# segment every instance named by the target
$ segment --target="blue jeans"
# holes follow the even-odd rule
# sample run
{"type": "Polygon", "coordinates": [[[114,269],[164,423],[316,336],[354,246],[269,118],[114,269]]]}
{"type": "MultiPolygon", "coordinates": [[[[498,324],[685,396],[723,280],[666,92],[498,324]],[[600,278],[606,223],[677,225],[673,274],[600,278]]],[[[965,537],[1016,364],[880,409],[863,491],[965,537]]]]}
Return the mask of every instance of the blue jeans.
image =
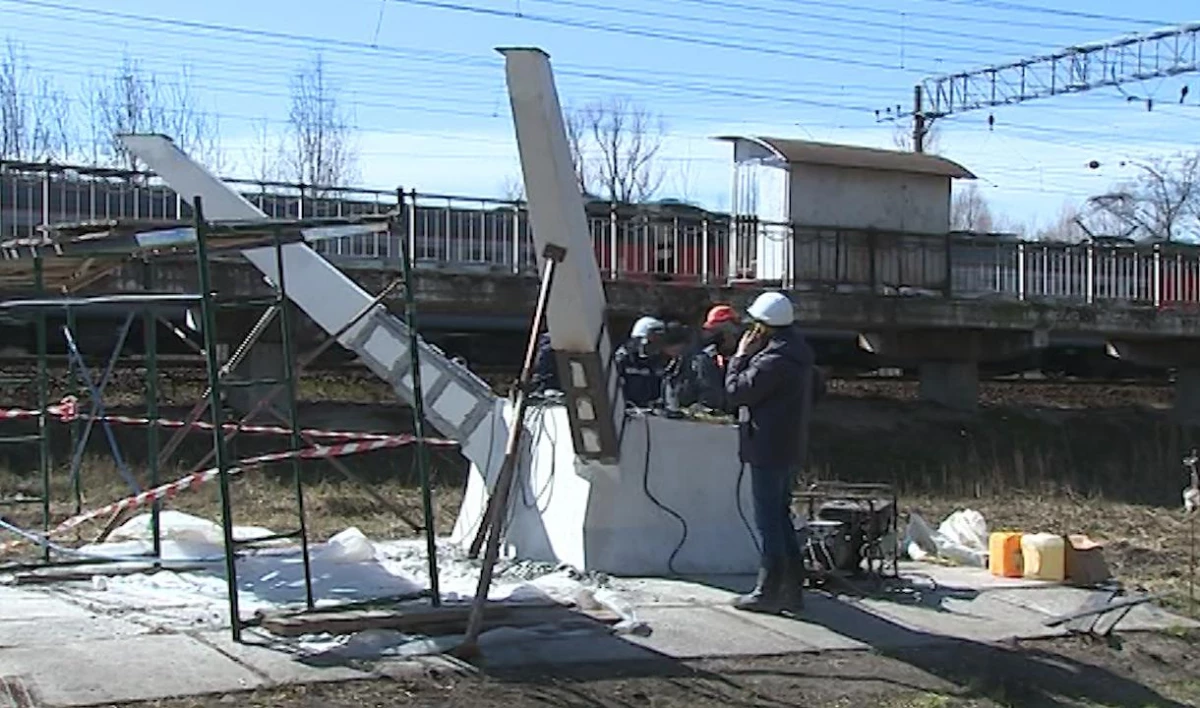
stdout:
{"type": "Polygon", "coordinates": [[[785,558],[799,558],[801,554],[798,540],[792,522],[790,509],[791,493],[796,471],[790,467],[780,468],[767,468],[751,465],[751,491],[756,524],[761,540],[761,553],[763,566],[767,567],[785,558]]]}

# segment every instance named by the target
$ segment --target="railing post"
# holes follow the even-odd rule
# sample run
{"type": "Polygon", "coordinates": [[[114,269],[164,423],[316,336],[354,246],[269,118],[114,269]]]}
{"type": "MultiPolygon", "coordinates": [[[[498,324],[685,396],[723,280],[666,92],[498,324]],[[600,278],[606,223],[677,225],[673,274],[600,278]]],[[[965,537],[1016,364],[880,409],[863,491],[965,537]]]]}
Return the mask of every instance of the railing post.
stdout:
{"type": "Polygon", "coordinates": [[[1156,308],[1161,306],[1162,302],[1162,283],[1161,260],[1161,244],[1153,244],[1152,259],[1153,257],[1153,297],[1153,303],[1156,308]]]}
{"type": "Polygon", "coordinates": [[[42,188],[42,211],[41,219],[43,227],[49,227],[50,223],[50,170],[46,169],[43,173],[42,188]]]}
{"type": "Polygon", "coordinates": [[[709,241],[709,220],[706,215],[701,222],[701,281],[704,284],[710,284],[711,278],[709,262],[710,258],[709,241]]]}
{"type": "Polygon", "coordinates": [[[407,232],[403,237],[407,239],[408,245],[407,257],[411,266],[415,266],[418,258],[417,241],[416,216],[417,191],[414,189],[409,192],[409,197],[404,205],[407,217],[405,220],[406,224],[407,232]]]}
{"type": "Polygon", "coordinates": [[[1085,281],[1085,298],[1088,305],[1094,304],[1095,300],[1095,253],[1094,244],[1088,243],[1085,247],[1085,266],[1086,270],[1085,281]]]}
{"type": "Polygon", "coordinates": [[[953,237],[951,233],[947,232],[944,243],[944,297],[951,298],[953,294],[953,265],[952,261],[953,241],[953,237]]]}
{"type": "Polygon", "coordinates": [[[608,243],[610,258],[610,279],[616,280],[619,275],[618,259],[619,255],[618,242],[618,225],[617,210],[615,202],[610,202],[609,217],[609,245],[608,243]]]}
{"type": "Polygon", "coordinates": [[[512,241],[513,253],[511,266],[511,270],[514,275],[519,274],[522,268],[521,255],[521,231],[520,206],[519,202],[514,202],[513,207],[512,227],[513,229],[512,241]]]}
{"type": "Polygon", "coordinates": [[[1026,244],[1022,242],[1017,245],[1017,289],[1018,299],[1022,301],[1026,300],[1026,244]]]}

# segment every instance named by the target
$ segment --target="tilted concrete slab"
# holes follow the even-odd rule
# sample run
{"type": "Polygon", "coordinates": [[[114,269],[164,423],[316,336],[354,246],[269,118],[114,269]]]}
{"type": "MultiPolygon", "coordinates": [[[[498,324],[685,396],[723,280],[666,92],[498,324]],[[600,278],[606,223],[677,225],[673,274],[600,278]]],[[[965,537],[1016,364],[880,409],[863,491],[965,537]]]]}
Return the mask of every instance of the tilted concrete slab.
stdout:
{"type": "Polygon", "coordinates": [[[123,704],[129,702],[208,693],[246,690],[263,686],[263,679],[215,650],[183,635],[147,635],[110,640],[67,643],[52,647],[28,647],[0,651],[0,676],[20,676],[44,704],[54,706],[79,706],[109,703],[123,704]]]}
{"type": "Polygon", "coordinates": [[[244,667],[266,678],[269,682],[283,684],[314,683],[372,678],[372,673],[345,666],[313,666],[297,661],[293,654],[280,650],[280,643],[273,644],[246,635],[246,643],[240,644],[233,642],[228,631],[214,631],[194,634],[196,640],[219,652],[244,667]]]}
{"type": "Polygon", "coordinates": [[[638,617],[653,629],[650,637],[629,637],[629,641],[670,657],[678,659],[777,654],[814,651],[819,647],[793,636],[789,636],[755,624],[746,617],[719,608],[647,607],[638,609],[638,617]]]}
{"type": "Polygon", "coordinates": [[[80,642],[131,637],[150,633],[150,628],[121,619],[102,616],[85,616],[47,617],[19,620],[0,620],[0,648],[21,647],[53,647],[80,642]]]}

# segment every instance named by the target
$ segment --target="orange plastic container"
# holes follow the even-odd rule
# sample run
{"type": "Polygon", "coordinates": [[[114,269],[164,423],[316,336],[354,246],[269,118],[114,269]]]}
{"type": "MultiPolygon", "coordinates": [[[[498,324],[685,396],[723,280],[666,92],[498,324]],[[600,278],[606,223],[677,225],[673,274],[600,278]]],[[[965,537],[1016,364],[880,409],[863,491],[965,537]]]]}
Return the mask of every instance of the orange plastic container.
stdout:
{"type": "Polygon", "coordinates": [[[1022,532],[1000,531],[991,533],[989,539],[989,569],[992,575],[999,577],[1019,578],[1023,576],[1022,532]]]}

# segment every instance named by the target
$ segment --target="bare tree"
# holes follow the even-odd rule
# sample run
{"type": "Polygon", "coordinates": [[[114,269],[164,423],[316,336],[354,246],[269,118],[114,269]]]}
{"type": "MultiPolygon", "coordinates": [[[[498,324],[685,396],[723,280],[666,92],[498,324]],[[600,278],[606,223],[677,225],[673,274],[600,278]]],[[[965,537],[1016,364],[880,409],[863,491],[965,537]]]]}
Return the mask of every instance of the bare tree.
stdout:
{"type": "Polygon", "coordinates": [[[0,60],[0,158],[36,162],[67,158],[72,152],[73,144],[70,121],[70,103],[65,94],[55,88],[48,78],[36,79],[25,55],[12,40],[8,40],[0,60]]]}
{"type": "Polygon", "coordinates": [[[1061,207],[1059,213],[1049,224],[1037,230],[1036,238],[1043,241],[1067,243],[1077,243],[1087,238],[1089,234],[1084,222],[1084,215],[1076,205],[1070,202],[1065,202],[1061,207]]]}
{"type": "Polygon", "coordinates": [[[319,188],[343,186],[357,179],[357,150],[353,143],[353,131],[350,118],[343,110],[322,56],[318,54],[294,76],[291,87],[291,106],[289,114],[289,131],[281,161],[284,179],[319,188]]]}
{"type": "Polygon", "coordinates": [[[507,201],[517,202],[525,200],[525,189],[523,179],[519,176],[508,175],[504,180],[501,186],[501,197],[507,201]]]}
{"type": "Polygon", "coordinates": [[[216,116],[202,108],[190,82],[190,73],[184,68],[172,81],[146,70],[134,59],[126,55],[116,73],[93,81],[83,100],[91,119],[88,127],[92,141],[95,161],[121,166],[132,170],[141,169],[141,162],[126,150],[117,136],[129,133],[165,133],[182,149],[216,171],[224,167],[224,154],[220,145],[219,125],[216,116]]]}
{"type": "Polygon", "coordinates": [[[623,203],[643,202],[653,197],[662,186],[666,174],[657,159],[661,151],[666,128],[661,118],[626,99],[614,98],[589,104],[571,113],[567,121],[567,130],[582,191],[612,201],[623,203]]]}
{"type": "Polygon", "coordinates": [[[268,182],[281,179],[280,172],[280,157],[282,153],[282,147],[278,140],[270,131],[266,120],[257,121],[254,137],[249,145],[243,151],[243,160],[250,178],[259,182],[268,182]]]}
{"type": "Polygon", "coordinates": [[[986,198],[974,182],[968,184],[961,190],[956,190],[951,203],[951,230],[958,231],[985,233],[991,232],[994,227],[994,219],[989,205],[986,198]]]}
{"type": "MultiPolygon", "coordinates": [[[[892,141],[896,149],[908,152],[913,151],[913,138],[911,125],[898,121],[893,124],[892,141]]],[[[933,154],[940,154],[940,148],[941,130],[938,123],[927,121],[923,143],[923,152],[933,154]]]]}
{"type": "Polygon", "coordinates": [[[695,180],[692,161],[690,157],[679,162],[672,171],[672,190],[678,198],[685,202],[691,202],[693,196],[695,180]]]}
{"type": "Polygon", "coordinates": [[[1200,235],[1200,151],[1156,158],[1147,163],[1130,161],[1124,164],[1132,165],[1141,171],[1137,178],[1118,188],[1116,192],[1094,198],[1096,203],[1135,233],[1139,230],[1146,236],[1167,241],[1175,241],[1186,235],[1200,235]]]}

